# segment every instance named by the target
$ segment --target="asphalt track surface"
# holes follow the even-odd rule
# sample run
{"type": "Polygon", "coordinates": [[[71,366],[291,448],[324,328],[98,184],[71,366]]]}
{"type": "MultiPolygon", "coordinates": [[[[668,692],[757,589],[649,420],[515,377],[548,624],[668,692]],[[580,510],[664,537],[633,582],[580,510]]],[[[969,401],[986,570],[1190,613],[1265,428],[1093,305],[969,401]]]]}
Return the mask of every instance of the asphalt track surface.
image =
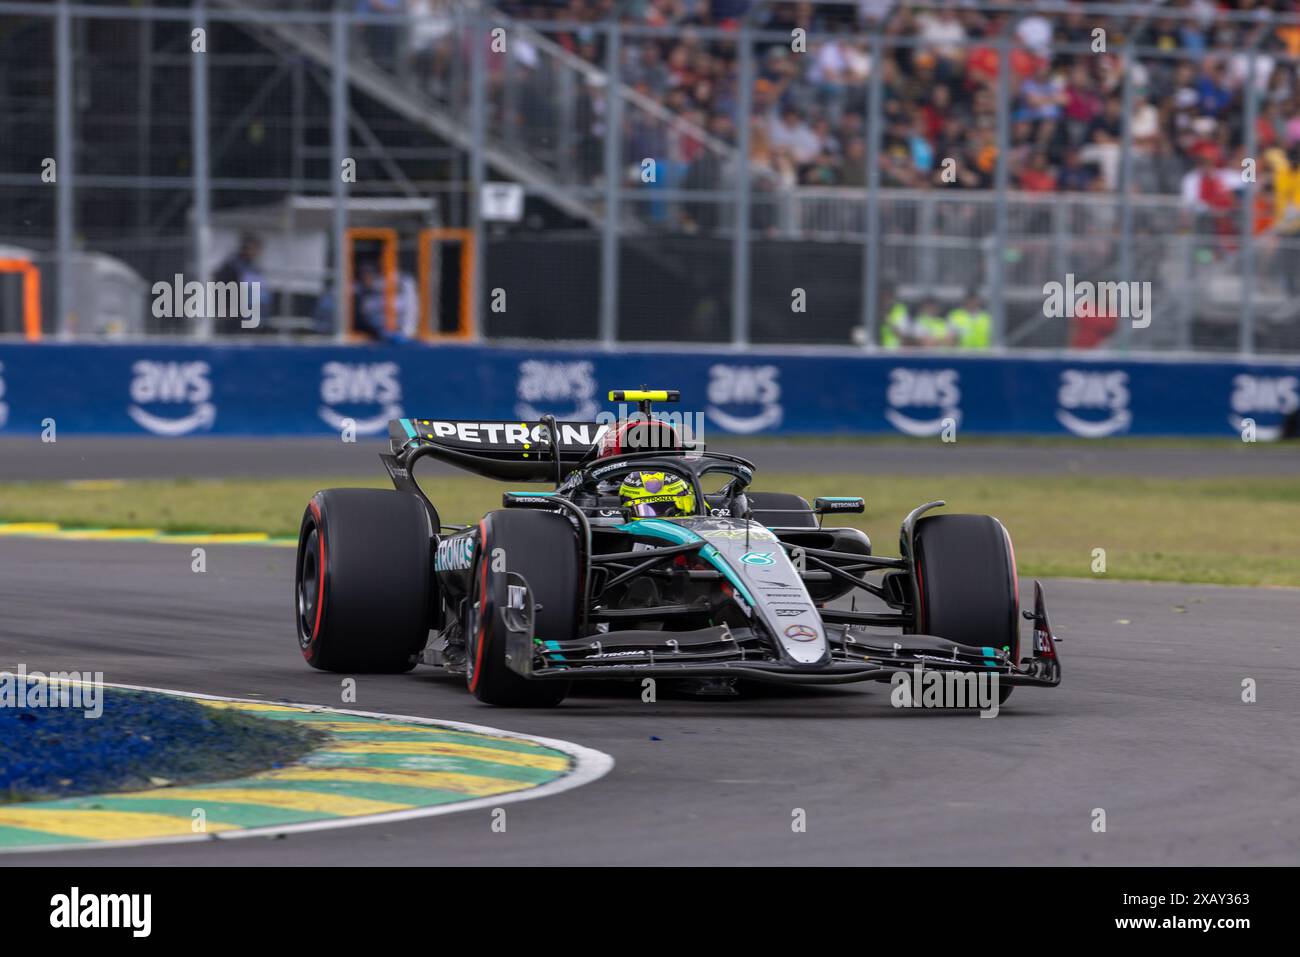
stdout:
{"type": "MultiPolygon", "coordinates": [[[[454,680],[422,668],[406,676],[362,676],[353,708],[458,720],[573,741],[606,752],[618,762],[608,775],[575,791],[508,806],[507,832],[494,834],[488,810],[270,839],[12,856],[4,864],[334,865],[667,864],[1037,864],[1174,865],[1291,864],[1300,856],[1299,667],[1300,592],[1089,581],[1048,582],[1049,608],[1063,641],[1064,682],[1058,690],[1018,689],[998,717],[890,708],[887,685],[772,691],[731,701],[661,697],[652,704],[620,685],[588,689],[552,711],[508,711],[481,706],[454,680]],[[1241,702],[1244,678],[1258,681],[1258,702],[1241,702]],[[1092,832],[1096,808],[1106,811],[1106,833],[1092,832]],[[791,830],[796,808],[806,813],[806,833],[791,830]]],[[[296,649],[291,622],[292,550],[244,546],[209,546],[206,574],[193,574],[188,545],[8,539],[0,542],[0,669],[103,671],[105,680],[218,694],[339,705],[339,677],[309,670],[296,649]]]]}
{"type": "MultiPolygon", "coordinates": [[[[903,441],[841,441],[727,440],[714,443],[719,450],[747,456],[763,470],[790,472],[947,475],[973,474],[1040,475],[1138,475],[1164,477],[1300,476],[1300,442],[1284,447],[1226,441],[1209,447],[1160,443],[1027,443],[959,440],[950,444],[934,439],[903,441]]],[[[138,478],[189,478],[347,476],[383,477],[377,454],[387,443],[369,439],[351,444],[323,438],[274,439],[188,438],[182,441],[157,438],[85,437],[63,435],[54,443],[42,444],[37,436],[0,438],[0,481],[138,478]]],[[[424,461],[419,472],[455,471],[450,466],[424,461]]]]}
{"type": "MultiPolygon", "coordinates": [[[[1299,592],[1062,580],[1048,585],[1050,611],[1064,642],[1065,683],[1057,690],[1019,689],[999,717],[894,710],[883,685],[764,692],[735,701],[662,697],[651,705],[622,685],[585,689],[553,712],[512,712],[480,706],[453,680],[422,668],[408,676],[360,678],[358,709],[473,722],[572,741],[610,753],[618,763],[608,776],[573,792],[510,806],[507,833],[494,833],[484,812],[267,840],[8,857],[4,863],[329,864],[709,864],[1292,864],[1300,851],[1300,776],[1294,743],[1300,730],[1299,592]],[[1240,702],[1243,678],[1259,682],[1258,703],[1240,702]],[[1091,831],[1094,808],[1107,812],[1107,833],[1091,831]],[[807,813],[806,834],[790,829],[796,807],[807,813]]],[[[291,550],[211,545],[206,575],[191,573],[188,545],[0,540],[0,667],[103,671],[108,681],[338,706],[338,678],[308,670],[294,646],[291,619],[291,550]]],[[[777,471],[943,474],[1294,475],[1300,472],[1300,450],[1228,445],[1219,450],[1171,445],[736,441],[725,446],[777,471]]],[[[64,436],[51,446],[29,437],[0,439],[0,480],[380,475],[377,441],[348,445],[331,440],[119,439],[64,436]]]]}

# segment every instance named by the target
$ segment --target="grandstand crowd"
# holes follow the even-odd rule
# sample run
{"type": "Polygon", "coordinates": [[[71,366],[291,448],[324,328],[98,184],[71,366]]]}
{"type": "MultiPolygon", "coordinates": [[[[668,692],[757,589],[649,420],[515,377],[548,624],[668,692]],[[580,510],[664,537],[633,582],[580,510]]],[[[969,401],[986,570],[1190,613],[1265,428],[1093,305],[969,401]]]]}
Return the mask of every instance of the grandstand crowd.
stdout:
{"type": "MultiPolygon", "coordinates": [[[[1300,12],[1297,2],[1171,0],[1140,20],[1100,17],[1081,1],[1070,13],[1040,13],[1027,1],[1013,26],[1009,73],[1012,100],[1009,164],[1012,188],[1033,192],[1110,192],[1120,185],[1125,42],[1133,38],[1142,50],[1135,65],[1132,123],[1134,191],[1181,195],[1188,211],[1213,215],[1232,209],[1243,182],[1245,100],[1253,92],[1257,107],[1258,228],[1264,232],[1292,219],[1300,208],[1300,27],[1233,23],[1213,16],[1219,10],[1300,12]],[[1250,44],[1257,46],[1254,77],[1250,76],[1250,44]]],[[[865,182],[866,89],[874,68],[869,35],[884,31],[885,127],[879,168],[883,186],[913,188],[989,188],[997,163],[998,39],[1009,14],[958,3],[922,5],[883,0],[838,4],[770,3],[751,16],[755,30],[787,34],[801,27],[809,38],[805,49],[771,38],[756,41],[749,159],[777,185],[861,186],[865,182]]],[[[738,125],[739,70],[735,43],[693,34],[693,26],[737,31],[749,0],[627,0],[618,7],[626,25],[671,28],[665,35],[625,35],[621,71],[624,83],[715,136],[734,141],[738,125]]],[[[610,16],[614,0],[500,0],[501,12],[538,24],[544,34],[572,54],[604,66],[604,33],[595,27],[610,16]]],[[[358,0],[357,11],[408,12],[414,53],[446,71],[461,52],[437,24],[448,15],[447,0],[358,0]]],[[[624,156],[656,156],[687,170],[702,150],[690,136],[638,128],[634,115],[625,121],[624,156]]],[[[524,44],[515,45],[516,70],[542,70],[547,62],[524,44]]],[[[598,104],[589,111],[593,128],[601,123],[598,104]]]]}

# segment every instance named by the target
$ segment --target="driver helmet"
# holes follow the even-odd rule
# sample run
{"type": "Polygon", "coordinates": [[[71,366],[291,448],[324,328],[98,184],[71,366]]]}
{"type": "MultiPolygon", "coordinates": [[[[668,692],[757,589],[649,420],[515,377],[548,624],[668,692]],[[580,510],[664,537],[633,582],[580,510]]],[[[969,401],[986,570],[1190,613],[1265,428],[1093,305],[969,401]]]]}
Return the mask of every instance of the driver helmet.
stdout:
{"type": "Polygon", "coordinates": [[[660,471],[641,471],[628,474],[624,479],[619,489],[621,506],[630,510],[632,520],[650,517],[663,517],[695,514],[695,498],[690,483],[676,473],[660,471]]]}
{"type": "Polygon", "coordinates": [[[661,420],[648,420],[635,417],[605,432],[599,444],[597,458],[621,455],[631,452],[654,451],[676,451],[685,449],[683,440],[675,427],[661,420]]]}

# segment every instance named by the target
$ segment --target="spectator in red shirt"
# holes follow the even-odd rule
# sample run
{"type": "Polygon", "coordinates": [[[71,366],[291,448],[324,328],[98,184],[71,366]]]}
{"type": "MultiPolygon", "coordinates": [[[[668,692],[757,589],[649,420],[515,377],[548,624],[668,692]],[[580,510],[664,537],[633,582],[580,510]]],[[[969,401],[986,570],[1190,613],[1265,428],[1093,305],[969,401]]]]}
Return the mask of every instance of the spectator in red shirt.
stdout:
{"type": "Polygon", "coordinates": [[[1075,317],[1071,322],[1069,344],[1071,348],[1082,349],[1091,349],[1101,347],[1114,334],[1117,324],[1115,315],[1108,313],[1099,313],[1094,306],[1086,303],[1075,306],[1075,317]]]}
{"type": "Polygon", "coordinates": [[[1056,177],[1049,163],[1046,153],[1040,150],[1033,153],[1026,168],[1020,171],[1019,178],[1020,189],[1030,192],[1053,192],[1056,188],[1056,177]]]}

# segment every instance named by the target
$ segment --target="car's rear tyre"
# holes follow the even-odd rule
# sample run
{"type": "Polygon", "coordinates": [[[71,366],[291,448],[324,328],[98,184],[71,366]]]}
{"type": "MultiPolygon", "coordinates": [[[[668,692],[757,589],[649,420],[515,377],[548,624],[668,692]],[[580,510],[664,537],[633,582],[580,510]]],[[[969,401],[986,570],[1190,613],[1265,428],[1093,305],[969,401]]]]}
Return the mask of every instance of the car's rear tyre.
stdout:
{"type": "Polygon", "coordinates": [[[776,492],[760,492],[746,492],[753,520],[769,527],[806,528],[816,528],[818,523],[807,500],[797,494],[776,492]],[[789,510],[802,510],[803,514],[792,514],[789,510]]]}
{"type": "MultiPolygon", "coordinates": [[[[957,514],[921,517],[914,532],[914,556],[919,590],[916,631],[964,644],[1010,650],[1012,662],[1019,663],[1019,620],[1018,580],[1011,538],[999,520],[985,515],[957,514]]],[[[1013,689],[1007,685],[1000,688],[1000,700],[1005,701],[1013,689]]]]}
{"type": "Polygon", "coordinates": [[[301,524],[296,566],[295,607],[299,647],[309,664],[321,670],[351,673],[397,673],[409,671],[427,638],[429,625],[431,529],[427,510],[418,497],[404,492],[373,489],[329,489],[316,494],[308,505],[301,524]]]}
{"type": "Polygon", "coordinates": [[[535,607],[534,638],[542,640],[571,640],[577,637],[580,566],[576,532],[567,518],[553,513],[501,510],[488,513],[480,524],[480,540],[464,622],[467,656],[466,686],[481,702],[504,707],[551,707],[560,703],[569,691],[569,681],[527,679],[510,669],[506,661],[506,634],[498,605],[506,574],[516,573],[527,581],[535,607]]]}

